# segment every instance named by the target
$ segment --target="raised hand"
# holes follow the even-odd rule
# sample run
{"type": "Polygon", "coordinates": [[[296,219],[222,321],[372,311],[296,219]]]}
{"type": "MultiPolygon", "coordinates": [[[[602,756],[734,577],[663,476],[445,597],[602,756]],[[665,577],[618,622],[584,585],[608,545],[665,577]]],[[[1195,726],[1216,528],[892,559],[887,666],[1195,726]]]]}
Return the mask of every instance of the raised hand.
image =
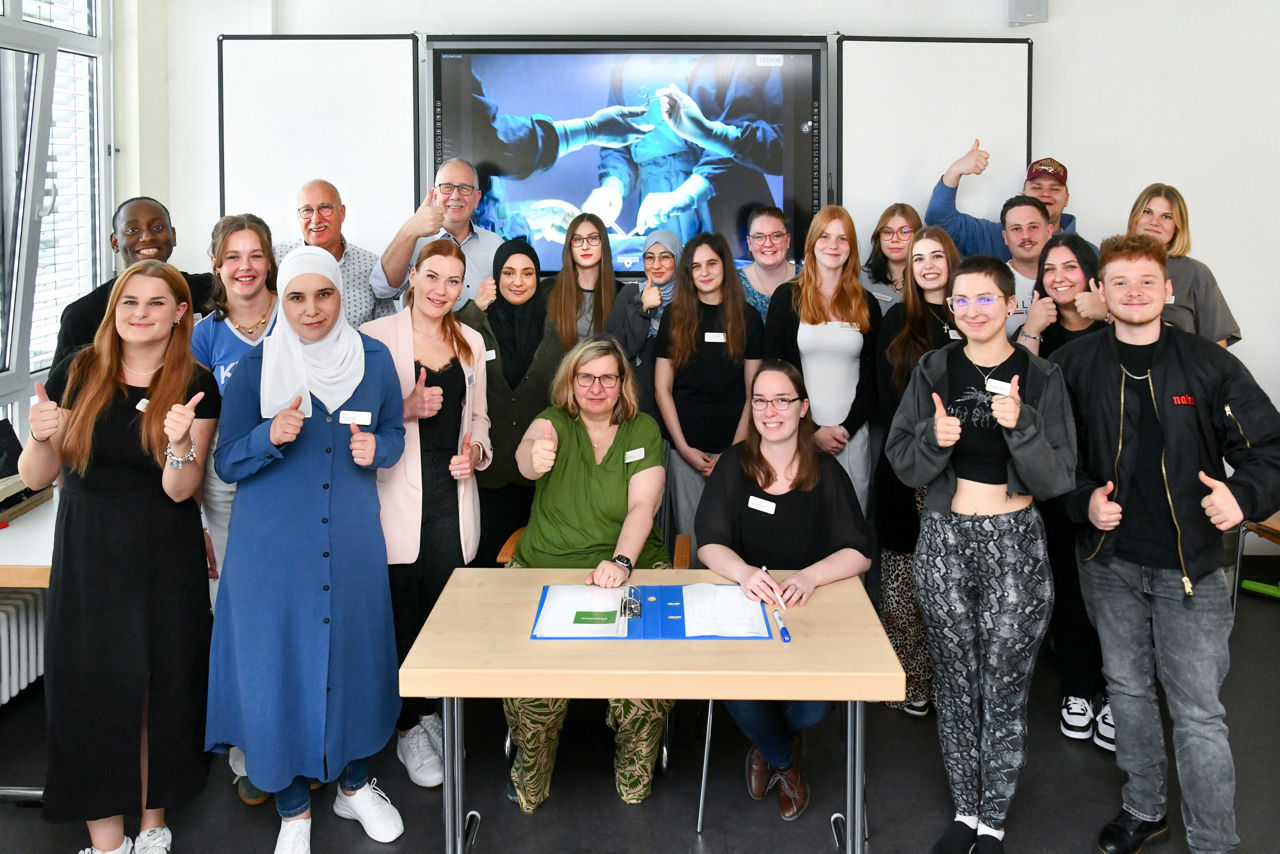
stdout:
{"type": "Polygon", "coordinates": [[[404,400],[404,420],[409,421],[415,419],[432,417],[439,412],[443,404],[443,389],[438,386],[425,386],[426,369],[421,367],[418,380],[404,400]]]}
{"type": "Polygon", "coordinates": [[[1082,291],[1074,296],[1074,302],[1077,313],[1084,317],[1094,320],[1102,320],[1106,318],[1108,311],[1101,289],[1095,279],[1090,278],[1088,291],[1082,291]]]}
{"type": "Polygon", "coordinates": [[[477,307],[482,311],[487,311],[487,308],[496,300],[497,294],[497,286],[494,278],[492,276],[487,278],[479,284],[474,301],[477,307]]]}
{"type": "Polygon", "coordinates": [[[414,224],[414,231],[420,236],[429,236],[438,232],[443,226],[445,209],[444,205],[445,199],[439,196],[434,186],[429,191],[427,195],[409,220],[414,224]]]}
{"type": "Polygon", "coordinates": [[[979,140],[975,139],[972,148],[950,165],[944,174],[944,182],[947,186],[954,187],[958,184],[959,178],[965,175],[975,175],[980,174],[988,167],[990,153],[981,149],[979,140]]]}
{"type": "Polygon", "coordinates": [[[543,432],[543,437],[534,441],[531,450],[531,464],[534,471],[539,475],[545,474],[551,470],[555,463],[558,446],[558,438],[554,428],[549,421],[544,421],[543,432]]]}
{"type": "Polygon", "coordinates": [[[1042,296],[1037,292],[1033,291],[1032,300],[1027,312],[1024,330],[1027,334],[1039,336],[1051,325],[1057,321],[1058,317],[1057,305],[1053,299],[1047,296],[1042,296]]]}
{"type": "Polygon", "coordinates": [[[649,311],[654,309],[661,305],[662,293],[659,287],[650,283],[646,282],[642,289],[640,294],[642,310],[649,311]]]}
{"type": "Polygon", "coordinates": [[[32,436],[37,442],[45,442],[59,430],[62,418],[61,409],[57,403],[49,399],[44,384],[38,381],[33,386],[38,401],[31,408],[28,419],[32,436]]]}
{"type": "Polygon", "coordinates": [[[306,418],[300,410],[302,400],[301,395],[296,397],[289,407],[279,412],[272,420],[269,432],[269,438],[273,445],[278,447],[296,440],[306,418]]]}
{"type": "Polygon", "coordinates": [[[1243,521],[1243,513],[1236,498],[1224,482],[1210,477],[1204,471],[1198,471],[1199,480],[1211,491],[1200,502],[1210,522],[1221,531],[1230,531],[1236,529],[1243,521]]]}
{"type": "Polygon", "coordinates": [[[195,418],[195,412],[197,404],[204,398],[204,392],[198,392],[185,404],[174,404],[166,414],[164,422],[164,431],[169,442],[175,449],[185,446],[191,441],[190,428],[195,418]]]}
{"type": "Polygon", "coordinates": [[[374,433],[361,431],[358,425],[350,423],[351,435],[349,444],[353,460],[358,466],[367,466],[372,465],[376,449],[376,437],[374,433]]]}
{"type": "Polygon", "coordinates": [[[1015,429],[1021,409],[1021,401],[1019,393],[1019,376],[1015,374],[1010,384],[1010,392],[1006,395],[994,395],[991,407],[993,416],[999,425],[1006,429],[1015,429]]]}
{"type": "Polygon", "coordinates": [[[946,448],[954,446],[961,436],[961,422],[957,417],[949,415],[940,397],[936,392],[932,396],[935,407],[934,420],[935,441],[940,448],[946,448]]]}
{"type": "Polygon", "coordinates": [[[449,464],[449,472],[455,480],[465,480],[473,475],[475,464],[473,456],[472,433],[468,430],[463,437],[461,452],[451,457],[449,464]]]}
{"type": "Polygon", "coordinates": [[[647,106],[634,107],[619,105],[600,109],[585,120],[588,142],[604,147],[616,148],[628,145],[642,138],[653,130],[653,124],[642,121],[648,111],[647,106]]]}
{"type": "Polygon", "coordinates": [[[1089,520],[1098,530],[1109,531],[1114,529],[1119,525],[1122,518],[1122,506],[1111,500],[1110,496],[1114,490],[1114,482],[1108,481],[1105,485],[1094,490],[1090,497],[1088,509],[1089,520]]]}

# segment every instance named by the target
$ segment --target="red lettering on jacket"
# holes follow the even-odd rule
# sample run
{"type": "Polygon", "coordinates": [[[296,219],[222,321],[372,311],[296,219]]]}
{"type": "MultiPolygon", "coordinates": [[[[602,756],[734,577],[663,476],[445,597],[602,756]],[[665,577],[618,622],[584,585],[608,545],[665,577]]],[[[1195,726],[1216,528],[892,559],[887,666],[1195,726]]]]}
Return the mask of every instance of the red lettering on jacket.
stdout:
{"type": "Polygon", "coordinates": [[[1195,406],[1195,401],[1194,396],[1187,394],[1189,395],[1173,395],[1172,400],[1175,405],[1186,405],[1195,406]]]}

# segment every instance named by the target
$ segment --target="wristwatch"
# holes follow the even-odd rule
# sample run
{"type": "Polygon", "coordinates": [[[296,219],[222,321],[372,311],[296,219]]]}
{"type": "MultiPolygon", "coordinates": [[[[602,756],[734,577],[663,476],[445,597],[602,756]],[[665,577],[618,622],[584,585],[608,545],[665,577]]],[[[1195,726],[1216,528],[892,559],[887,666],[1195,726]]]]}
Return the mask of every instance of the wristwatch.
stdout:
{"type": "Polygon", "coordinates": [[[626,556],[622,554],[617,554],[612,559],[612,561],[623,567],[627,572],[627,576],[629,577],[633,569],[632,561],[626,556]]]}

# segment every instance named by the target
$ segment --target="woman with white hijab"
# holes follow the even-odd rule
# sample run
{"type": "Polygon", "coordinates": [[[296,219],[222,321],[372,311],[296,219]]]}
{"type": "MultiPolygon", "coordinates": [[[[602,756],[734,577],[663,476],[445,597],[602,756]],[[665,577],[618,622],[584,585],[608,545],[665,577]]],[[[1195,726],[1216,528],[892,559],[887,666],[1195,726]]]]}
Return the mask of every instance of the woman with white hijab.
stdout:
{"type": "Polygon", "coordinates": [[[367,775],[368,759],[387,743],[399,709],[395,647],[375,470],[395,464],[404,448],[403,403],[387,347],[353,330],[342,314],[341,271],[330,253],[304,246],[288,254],[279,267],[277,321],[262,345],[243,356],[225,389],[225,414],[214,462],[220,478],[237,486],[211,647],[206,749],[222,751],[234,743],[245,750],[249,779],[261,790],[274,793],[282,824],[275,852],[309,852],[311,779],[340,781],[333,809],[338,816],[358,820],[371,838],[388,843],[404,831],[400,815],[367,775]]]}

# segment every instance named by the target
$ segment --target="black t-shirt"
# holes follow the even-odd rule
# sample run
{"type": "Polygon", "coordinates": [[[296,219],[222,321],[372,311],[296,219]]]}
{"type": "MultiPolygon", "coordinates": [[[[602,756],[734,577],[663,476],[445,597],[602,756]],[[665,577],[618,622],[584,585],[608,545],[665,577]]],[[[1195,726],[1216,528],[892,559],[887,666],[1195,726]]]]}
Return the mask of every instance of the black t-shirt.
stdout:
{"type": "Polygon", "coordinates": [[[420,449],[423,454],[448,452],[451,456],[457,454],[466,389],[464,372],[456,356],[440,370],[427,369],[415,360],[414,369],[415,378],[426,370],[426,387],[439,386],[443,397],[442,408],[432,417],[418,419],[420,449]]]}
{"type": "Polygon", "coordinates": [[[1124,442],[1136,441],[1138,445],[1137,465],[1128,483],[1117,484],[1111,498],[1121,504],[1122,520],[1116,531],[1115,554],[1121,558],[1145,565],[1171,568],[1180,566],[1177,544],[1177,535],[1164,478],[1163,459],[1165,449],[1162,430],[1149,383],[1145,376],[1151,369],[1156,344],[1130,345],[1117,341],[1118,353],[1123,367],[1131,376],[1126,378],[1126,386],[1136,388],[1140,410],[1138,416],[1138,433],[1136,437],[1125,436],[1124,442]]]}
{"type": "MultiPolygon", "coordinates": [[[[699,302],[700,316],[695,349],[684,365],[675,372],[672,392],[681,429],[688,445],[710,454],[721,453],[732,444],[746,399],[744,365],[730,360],[724,338],[720,305],[707,305],[699,302]]],[[[744,304],[744,338],[743,361],[763,359],[764,331],[758,313],[744,304]]],[[[656,358],[669,358],[671,311],[664,312],[657,336],[656,358]]]]}
{"type": "Polygon", "coordinates": [[[820,473],[817,485],[810,491],[793,490],[780,496],[767,493],[742,470],[739,444],[724,452],[705,485],[695,519],[696,538],[700,545],[715,544],[731,547],[747,564],[782,570],[801,569],[844,548],[850,548],[869,555],[869,530],[848,476],[833,456],[819,453],[820,473]]]}
{"type": "Polygon", "coordinates": [[[950,460],[952,468],[958,478],[989,484],[1004,484],[1008,482],[1007,467],[1011,456],[1002,429],[992,413],[991,405],[994,395],[985,388],[987,378],[1008,383],[1018,374],[1021,385],[1027,376],[1028,360],[1026,351],[1018,348],[998,366],[976,366],[965,354],[962,347],[949,352],[947,365],[949,400],[946,404],[947,412],[961,421],[961,436],[953,448],[950,460]]]}
{"type": "MultiPolygon", "coordinates": [[[[123,490],[157,486],[162,469],[153,456],[143,449],[140,433],[142,414],[137,405],[147,396],[147,388],[126,385],[124,393],[116,395],[100,412],[93,430],[90,464],[83,477],[74,470],[64,467],[64,482],[70,485],[98,486],[123,490]]],[[[196,406],[196,419],[218,418],[222,400],[213,376],[206,368],[196,365],[195,373],[185,393],[184,403],[198,392],[204,392],[205,396],[196,406]]],[[[66,390],[72,358],[58,362],[50,372],[45,384],[47,395],[64,409],[74,410],[76,394],[67,397],[66,390]]],[[[174,448],[175,455],[184,455],[188,448],[174,448]]]]}
{"type": "MultiPolygon", "coordinates": [[[[54,366],[83,347],[92,343],[97,330],[108,308],[110,293],[117,279],[113,278],[66,306],[62,315],[53,360],[54,366]]],[[[183,272],[191,293],[194,304],[193,311],[204,314],[213,286],[213,278],[211,273],[192,274],[183,272]]]]}
{"type": "Polygon", "coordinates": [[[1050,324],[1042,333],[1039,354],[1042,358],[1047,358],[1057,349],[1079,338],[1107,329],[1107,324],[1102,321],[1095,320],[1087,327],[1081,330],[1068,330],[1059,323],[1050,324]]]}

